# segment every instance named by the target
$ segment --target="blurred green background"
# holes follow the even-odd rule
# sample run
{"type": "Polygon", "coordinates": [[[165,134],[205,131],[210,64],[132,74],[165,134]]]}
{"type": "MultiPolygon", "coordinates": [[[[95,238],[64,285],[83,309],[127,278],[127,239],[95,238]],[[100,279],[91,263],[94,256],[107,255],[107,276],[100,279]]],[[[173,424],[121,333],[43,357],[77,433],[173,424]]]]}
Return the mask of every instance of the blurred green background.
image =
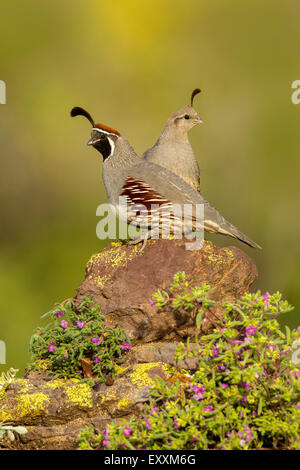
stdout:
{"type": "MultiPolygon", "coordinates": [[[[254,288],[272,292],[278,290],[299,309],[300,301],[299,225],[300,107],[291,103],[291,82],[300,78],[299,29],[300,13],[298,1],[226,0],[115,0],[110,2],[98,0],[54,0],[42,2],[35,0],[19,1],[11,0],[0,5],[0,78],[7,84],[7,105],[0,105],[1,194],[0,313],[0,339],[6,342],[8,364],[0,367],[0,372],[12,366],[22,371],[28,360],[28,342],[34,328],[42,324],[40,316],[57,302],[74,295],[76,286],[83,280],[85,264],[91,255],[108,243],[96,239],[96,206],[107,200],[101,178],[101,161],[96,152],[86,147],[91,127],[87,121],[69,118],[70,109],[76,105],[85,107],[96,120],[112,126],[126,136],[139,154],[154,143],[169,115],[189,102],[191,90],[198,86],[204,91],[194,102],[204,123],[189,134],[202,170],[202,193],[222,214],[263,247],[261,252],[235,243],[253,257],[261,274],[254,288]]],[[[299,324],[299,314],[296,310],[283,320],[293,327],[299,324]]],[[[235,244],[231,239],[218,236],[212,240],[222,246],[235,244]]]]}

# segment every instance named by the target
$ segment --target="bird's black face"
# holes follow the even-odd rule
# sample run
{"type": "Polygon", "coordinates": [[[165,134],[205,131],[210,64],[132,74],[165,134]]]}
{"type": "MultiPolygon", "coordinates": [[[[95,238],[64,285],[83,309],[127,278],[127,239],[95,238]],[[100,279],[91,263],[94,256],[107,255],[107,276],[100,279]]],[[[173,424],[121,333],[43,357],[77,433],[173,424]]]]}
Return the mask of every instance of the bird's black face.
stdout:
{"type": "Polygon", "coordinates": [[[111,134],[102,132],[96,128],[92,129],[91,138],[88,142],[88,145],[91,145],[101,153],[103,157],[103,161],[107,159],[109,157],[113,155],[114,150],[115,146],[114,137],[116,137],[111,134]]]}

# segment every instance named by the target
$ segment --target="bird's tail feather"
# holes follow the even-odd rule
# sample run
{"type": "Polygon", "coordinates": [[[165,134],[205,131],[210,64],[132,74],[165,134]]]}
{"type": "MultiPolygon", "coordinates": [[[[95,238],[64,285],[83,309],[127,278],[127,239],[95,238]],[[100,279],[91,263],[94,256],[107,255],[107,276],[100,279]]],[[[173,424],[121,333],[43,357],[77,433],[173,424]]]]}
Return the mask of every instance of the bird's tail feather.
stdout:
{"type": "Polygon", "coordinates": [[[262,249],[259,245],[237,229],[235,226],[230,223],[215,209],[207,203],[205,207],[204,214],[204,230],[211,233],[218,233],[233,237],[233,238],[237,239],[251,247],[255,248],[262,249]]]}

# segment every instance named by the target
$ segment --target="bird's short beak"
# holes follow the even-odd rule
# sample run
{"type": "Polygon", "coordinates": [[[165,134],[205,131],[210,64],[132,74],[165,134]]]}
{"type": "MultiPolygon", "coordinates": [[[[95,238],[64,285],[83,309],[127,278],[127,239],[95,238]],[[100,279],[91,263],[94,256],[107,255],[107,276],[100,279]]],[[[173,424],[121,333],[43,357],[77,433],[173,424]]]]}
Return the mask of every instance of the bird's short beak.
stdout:
{"type": "Polygon", "coordinates": [[[94,144],[94,139],[92,138],[91,137],[87,143],[88,147],[89,146],[94,144]]]}
{"type": "Polygon", "coordinates": [[[198,115],[198,117],[194,119],[193,124],[195,125],[203,123],[203,121],[198,115]]]}

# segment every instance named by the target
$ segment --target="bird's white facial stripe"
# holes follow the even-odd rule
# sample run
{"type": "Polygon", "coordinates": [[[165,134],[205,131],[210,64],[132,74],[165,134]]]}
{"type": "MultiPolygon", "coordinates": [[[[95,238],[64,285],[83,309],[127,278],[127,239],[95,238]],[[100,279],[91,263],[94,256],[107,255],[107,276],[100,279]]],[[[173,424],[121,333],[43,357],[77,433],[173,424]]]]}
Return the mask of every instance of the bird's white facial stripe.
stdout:
{"type": "Polygon", "coordinates": [[[110,132],[94,127],[93,127],[92,130],[98,131],[98,132],[106,134],[111,134],[110,132]]]}
{"type": "Polygon", "coordinates": [[[112,156],[114,153],[115,148],[115,144],[113,140],[114,139],[112,139],[108,137],[107,137],[109,141],[111,148],[111,152],[108,158],[112,156]]]}

